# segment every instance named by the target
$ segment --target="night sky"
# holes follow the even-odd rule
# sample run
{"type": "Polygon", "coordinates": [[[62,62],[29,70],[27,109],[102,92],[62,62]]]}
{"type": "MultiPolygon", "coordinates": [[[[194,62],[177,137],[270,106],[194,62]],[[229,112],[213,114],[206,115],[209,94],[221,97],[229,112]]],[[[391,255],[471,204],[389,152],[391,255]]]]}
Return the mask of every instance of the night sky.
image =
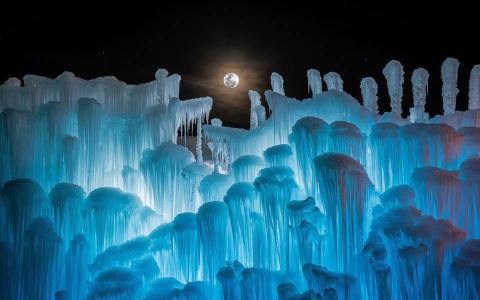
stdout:
{"type": "Polygon", "coordinates": [[[316,1],[317,5],[301,5],[296,0],[285,4],[262,3],[252,4],[241,3],[228,5],[223,4],[169,5],[164,1],[158,1],[146,6],[133,2],[127,5],[117,2],[117,8],[104,8],[79,2],[68,3],[62,7],[28,7],[26,3],[16,7],[3,8],[0,20],[0,82],[12,77],[22,78],[26,73],[54,77],[67,70],[82,78],[89,79],[101,76],[112,75],[125,82],[135,84],[153,80],[155,71],[161,67],[182,76],[180,98],[185,99],[211,95],[215,101],[211,117],[220,117],[226,125],[247,127],[249,116],[248,89],[255,89],[261,93],[270,88],[270,73],[275,71],[284,76],[286,95],[300,99],[308,97],[306,71],[310,68],[317,68],[322,75],[330,71],[337,71],[344,79],[344,90],[361,100],[359,84],[362,77],[373,76],[379,85],[380,111],[389,110],[386,82],[382,74],[382,67],[391,59],[398,59],[405,66],[404,114],[412,104],[410,78],[413,68],[424,67],[430,72],[429,91],[427,109],[431,115],[441,113],[441,93],[440,66],[447,56],[459,58],[460,62],[458,109],[463,111],[467,106],[468,80],[471,67],[480,62],[479,22],[476,9],[457,1],[446,6],[438,2],[436,7],[419,7],[388,1],[382,6],[355,4],[330,4],[316,1]],[[224,74],[231,71],[240,75],[240,86],[234,90],[223,86],[222,79],[224,74]]]}

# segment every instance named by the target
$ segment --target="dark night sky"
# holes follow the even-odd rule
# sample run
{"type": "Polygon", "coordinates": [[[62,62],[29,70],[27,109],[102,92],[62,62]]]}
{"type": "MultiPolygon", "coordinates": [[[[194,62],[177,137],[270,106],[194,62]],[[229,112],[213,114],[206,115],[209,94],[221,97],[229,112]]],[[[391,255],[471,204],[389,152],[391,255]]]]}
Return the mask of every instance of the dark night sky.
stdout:
{"type": "Polygon", "coordinates": [[[382,6],[362,4],[330,4],[317,2],[317,6],[304,4],[296,6],[297,1],[291,1],[287,4],[248,4],[220,5],[204,4],[170,6],[159,0],[143,7],[135,3],[127,5],[118,3],[115,9],[73,2],[61,7],[28,7],[3,8],[0,20],[0,80],[32,74],[54,77],[67,70],[87,79],[108,75],[113,75],[128,83],[139,83],[153,80],[156,69],[163,67],[182,76],[180,98],[185,99],[209,95],[215,99],[212,116],[222,118],[226,125],[247,127],[249,105],[247,89],[255,89],[262,93],[269,88],[270,74],[274,70],[284,76],[286,95],[300,99],[307,97],[307,84],[306,71],[313,66],[323,74],[334,70],[342,76],[345,90],[360,100],[359,84],[362,77],[373,76],[379,84],[380,109],[389,111],[386,84],[381,70],[391,58],[403,62],[406,75],[405,80],[404,113],[411,105],[410,78],[413,68],[424,67],[430,72],[429,95],[427,99],[427,110],[432,114],[441,113],[440,65],[448,55],[460,59],[458,109],[463,110],[467,104],[468,78],[471,67],[480,62],[479,22],[473,5],[467,6],[457,1],[446,6],[438,2],[436,7],[417,7],[390,1],[382,6]],[[226,71],[239,72],[241,82],[237,89],[231,90],[222,86],[221,80],[226,71]]]}

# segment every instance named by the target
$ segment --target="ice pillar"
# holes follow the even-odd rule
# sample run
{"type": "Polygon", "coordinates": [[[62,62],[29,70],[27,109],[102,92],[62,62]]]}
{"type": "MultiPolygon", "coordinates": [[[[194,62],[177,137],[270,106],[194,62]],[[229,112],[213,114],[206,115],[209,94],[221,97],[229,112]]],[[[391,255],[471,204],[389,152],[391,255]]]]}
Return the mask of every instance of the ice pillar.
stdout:
{"type": "Polygon", "coordinates": [[[391,60],[383,69],[383,74],[387,80],[388,92],[390,97],[391,103],[391,112],[397,115],[401,115],[402,111],[401,102],[402,102],[403,92],[404,74],[403,67],[399,61],[395,60],[391,60]]]}
{"type": "Polygon", "coordinates": [[[460,64],[458,60],[454,58],[447,58],[443,63],[441,68],[442,88],[443,107],[445,115],[454,113],[456,109],[456,99],[458,92],[457,84],[458,76],[458,69],[460,64]]]}

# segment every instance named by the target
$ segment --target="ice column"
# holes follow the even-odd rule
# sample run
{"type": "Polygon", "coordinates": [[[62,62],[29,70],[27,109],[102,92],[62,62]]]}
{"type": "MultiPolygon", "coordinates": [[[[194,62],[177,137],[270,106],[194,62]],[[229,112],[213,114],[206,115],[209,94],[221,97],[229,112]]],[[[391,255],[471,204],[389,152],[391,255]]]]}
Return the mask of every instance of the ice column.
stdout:
{"type": "Polygon", "coordinates": [[[373,187],[366,173],[361,165],[356,161],[350,157],[341,154],[333,153],[328,153],[316,157],[314,160],[316,171],[316,178],[319,190],[320,198],[329,221],[329,228],[328,232],[331,232],[333,237],[330,253],[333,260],[329,267],[341,271],[346,271],[353,261],[353,257],[357,252],[361,250],[368,226],[369,206],[369,200],[373,187]]]}
{"type": "Polygon", "coordinates": [[[168,142],[165,142],[154,150],[147,150],[143,152],[140,164],[140,168],[145,178],[148,187],[154,198],[154,203],[151,205],[157,213],[159,213],[164,221],[170,220],[178,213],[185,211],[189,196],[184,188],[184,179],[182,176],[182,171],[184,167],[195,161],[192,153],[185,147],[168,142]]]}
{"type": "Polygon", "coordinates": [[[378,86],[374,78],[370,77],[364,77],[366,78],[362,78],[360,85],[362,97],[363,97],[363,104],[366,109],[375,114],[378,114],[378,107],[377,102],[378,98],[377,94],[378,90],[378,86]]]}
{"type": "Polygon", "coordinates": [[[22,253],[22,263],[21,261],[22,271],[21,281],[23,288],[24,296],[18,299],[50,299],[54,297],[55,292],[63,286],[64,271],[63,250],[62,240],[54,230],[52,222],[46,217],[42,216],[33,220],[25,232],[24,239],[24,247],[22,253]]]}
{"type": "Polygon", "coordinates": [[[431,167],[416,168],[412,175],[412,185],[415,191],[415,199],[416,207],[426,214],[441,219],[447,219],[457,226],[461,222],[459,205],[460,189],[460,183],[456,172],[451,172],[439,168],[431,167]]]}
{"type": "Polygon", "coordinates": [[[289,226],[292,231],[293,240],[291,244],[293,249],[290,250],[291,255],[297,263],[297,270],[300,271],[302,266],[306,263],[322,264],[325,253],[323,247],[327,222],[326,218],[315,204],[315,200],[312,198],[307,198],[306,200],[300,201],[294,200],[288,204],[290,224],[289,226]]]}
{"type": "Polygon", "coordinates": [[[365,166],[366,164],[366,138],[364,134],[360,131],[358,127],[353,124],[347,122],[341,121],[336,121],[330,124],[329,143],[329,151],[332,152],[344,154],[353,158],[358,161],[365,166]]]}
{"type": "Polygon", "coordinates": [[[230,174],[226,175],[216,172],[211,174],[204,177],[200,182],[198,189],[203,203],[214,201],[221,201],[225,195],[227,190],[233,183],[233,179],[230,174]]]}
{"type": "Polygon", "coordinates": [[[293,163],[293,153],[290,145],[286,144],[281,144],[270,147],[263,152],[268,167],[281,166],[292,167],[293,163]]]}
{"type": "Polygon", "coordinates": [[[275,92],[282,95],[285,95],[284,88],[284,82],[283,77],[279,74],[275,72],[274,71],[271,75],[271,85],[273,92],[275,92]]]}
{"type": "Polygon", "coordinates": [[[87,233],[87,237],[92,246],[94,255],[100,253],[108,247],[114,244],[120,244],[128,239],[129,225],[130,219],[137,209],[141,208],[141,202],[139,198],[132,194],[123,193],[120,189],[112,188],[98,188],[90,193],[86,200],[85,208],[83,212],[85,220],[85,230],[87,233]]]}
{"type": "Polygon", "coordinates": [[[313,117],[304,117],[296,122],[292,129],[292,133],[290,138],[295,149],[299,173],[301,179],[307,196],[315,196],[315,185],[312,184],[314,175],[313,158],[328,151],[329,125],[321,119],[313,117]]]}
{"type": "Polygon", "coordinates": [[[256,192],[253,184],[245,182],[238,182],[231,186],[228,190],[224,198],[224,201],[227,205],[230,217],[233,237],[233,242],[235,246],[233,250],[234,258],[249,266],[253,265],[253,259],[252,236],[253,229],[250,220],[252,212],[255,210],[256,202],[256,192]]]}
{"type": "Polygon", "coordinates": [[[429,75],[428,71],[422,68],[414,69],[411,80],[412,84],[412,89],[414,101],[414,107],[410,108],[410,120],[413,122],[424,121],[428,120],[428,113],[425,112],[425,107],[428,90],[428,83],[429,75]]]}
{"type": "Polygon", "coordinates": [[[312,98],[321,93],[322,93],[322,82],[321,75],[319,71],[315,69],[310,69],[307,71],[308,87],[309,93],[311,90],[312,96],[312,98]]]}
{"type": "Polygon", "coordinates": [[[277,166],[264,169],[260,171],[260,175],[255,179],[254,184],[256,189],[259,194],[262,212],[265,219],[266,232],[268,237],[267,244],[267,251],[268,259],[267,263],[270,268],[275,268],[288,269],[289,265],[287,252],[288,246],[288,220],[287,205],[290,201],[297,187],[294,177],[294,173],[290,168],[282,166],[277,166]]]}
{"type": "Polygon", "coordinates": [[[263,158],[255,155],[244,155],[236,159],[232,164],[232,169],[234,177],[236,182],[253,182],[258,175],[260,170],[265,167],[265,162],[263,158]]]}
{"type": "Polygon", "coordinates": [[[179,273],[179,278],[186,282],[197,280],[200,262],[200,256],[199,241],[197,227],[197,215],[194,213],[183,213],[176,216],[173,221],[172,242],[172,252],[178,265],[179,273]]]}
{"type": "Polygon", "coordinates": [[[169,72],[165,69],[160,69],[156,71],[155,76],[155,85],[158,103],[168,105],[170,99],[166,97],[167,93],[166,93],[165,89],[168,73],[169,72]]]}
{"type": "Polygon", "coordinates": [[[0,195],[4,205],[7,227],[9,230],[9,238],[13,238],[14,254],[16,255],[21,253],[23,234],[33,219],[42,215],[43,215],[49,211],[48,199],[42,188],[34,181],[29,179],[17,179],[5,183],[3,187],[0,191],[0,195]]]}
{"type": "Polygon", "coordinates": [[[403,184],[409,182],[403,180],[400,175],[403,169],[402,152],[399,146],[402,142],[400,135],[401,126],[391,123],[378,123],[372,127],[369,140],[372,153],[372,169],[369,173],[374,175],[372,177],[376,187],[379,191],[384,191],[396,185],[403,184]]]}
{"type": "Polygon", "coordinates": [[[454,113],[456,109],[456,99],[458,92],[457,84],[458,76],[458,69],[460,64],[458,60],[454,58],[447,58],[443,63],[441,69],[441,76],[443,84],[442,89],[443,107],[445,115],[454,113]]]}
{"type": "Polygon", "coordinates": [[[228,256],[228,253],[231,248],[229,244],[229,220],[228,209],[224,202],[214,201],[203,204],[199,209],[197,213],[197,220],[198,232],[202,248],[203,263],[204,271],[203,278],[207,279],[211,282],[214,282],[218,270],[225,262],[228,256]]]}
{"type": "Polygon", "coordinates": [[[324,75],[324,81],[325,81],[327,85],[327,89],[330,91],[331,90],[343,91],[343,81],[339,74],[335,72],[330,72],[324,75]]]}
{"type": "Polygon", "coordinates": [[[461,181],[461,192],[460,203],[457,211],[460,213],[460,220],[461,222],[460,227],[466,230],[468,238],[480,238],[480,158],[477,156],[464,161],[459,168],[459,177],[461,181]]]}
{"type": "Polygon", "coordinates": [[[83,220],[82,211],[85,199],[85,193],[83,189],[77,185],[66,183],[60,183],[53,187],[49,194],[51,205],[53,209],[53,215],[55,230],[62,238],[66,247],[68,244],[77,233],[81,233],[83,229],[83,220]]]}
{"type": "Polygon", "coordinates": [[[91,261],[92,258],[88,242],[83,234],[77,234],[70,243],[70,247],[66,254],[65,263],[65,287],[73,299],[82,299],[86,292],[87,286],[87,282],[90,278],[90,273],[88,269],[88,265],[91,261]]]}
{"type": "Polygon", "coordinates": [[[401,115],[402,111],[401,102],[402,102],[403,92],[404,74],[403,67],[399,61],[395,60],[391,60],[383,69],[383,74],[387,81],[388,91],[391,101],[391,112],[397,115],[401,115]]]}
{"type": "Polygon", "coordinates": [[[469,104],[468,106],[469,110],[472,110],[480,108],[480,65],[475,65],[472,69],[470,74],[469,85],[469,104]]]}
{"type": "Polygon", "coordinates": [[[209,166],[205,164],[201,164],[197,162],[195,162],[184,167],[182,171],[182,176],[185,181],[185,188],[188,192],[188,198],[186,208],[187,211],[196,211],[201,204],[201,197],[198,189],[201,181],[204,177],[212,173],[213,169],[209,166]]]}
{"type": "Polygon", "coordinates": [[[257,92],[253,90],[249,90],[248,93],[250,100],[250,130],[252,130],[258,127],[259,120],[257,113],[257,109],[256,111],[257,106],[261,105],[260,98],[260,94],[257,92]]]}

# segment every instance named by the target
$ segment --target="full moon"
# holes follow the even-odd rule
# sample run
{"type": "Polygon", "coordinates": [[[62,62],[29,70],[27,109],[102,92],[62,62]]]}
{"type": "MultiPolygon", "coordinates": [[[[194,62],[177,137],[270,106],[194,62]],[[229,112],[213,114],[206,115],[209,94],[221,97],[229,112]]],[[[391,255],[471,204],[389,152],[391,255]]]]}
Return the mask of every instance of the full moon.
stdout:
{"type": "Polygon", "coordinates": [[[237,74],[233,73],[227,73],[224,77],[224,83],[226,87],[233,88],[237,87],[239,83],[239,78],[237,74]]]}

